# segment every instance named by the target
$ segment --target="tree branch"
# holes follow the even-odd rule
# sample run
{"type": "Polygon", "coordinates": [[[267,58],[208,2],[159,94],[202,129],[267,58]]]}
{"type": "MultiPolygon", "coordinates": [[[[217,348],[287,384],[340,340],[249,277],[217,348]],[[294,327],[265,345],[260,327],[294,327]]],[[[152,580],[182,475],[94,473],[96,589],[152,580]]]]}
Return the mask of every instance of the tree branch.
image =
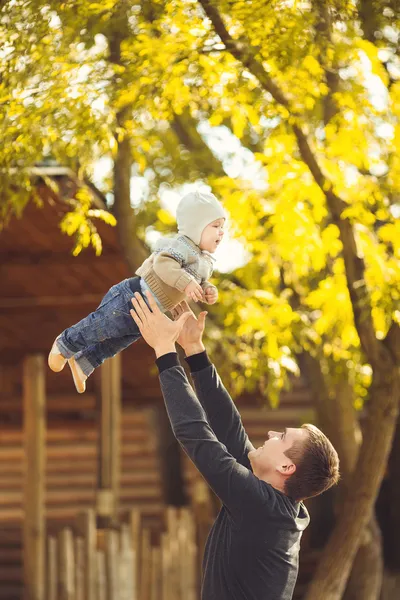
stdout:
{"type": "Polygon", "coordinates": [[[334,99],[334,94],[338,91],[340,79],[337,70],[330,68],[327,62],[327,51],[332,45],[332,39],[331,16],[329,7],[326,0],[314,0],[314,5],[316,13],[316,40],[320,50],[320,64],[324,70],[326,83],[329,91],[325,97],[323,106],[324,114],[324,124],[327,125],[338,112],[338,107],[334,99]]]}
{"type": "Polygon", "coordinates": [[[393,321],[385,338],[384,343],[394,357],[396,363],[399,364],[400,360],[400,327],[397,322],[393,321]]]}
{"type": "Polygon", "coordinates": [[[291,109],[288,98],[269,75],[250,49],[250,45],[243,42],[234,40],[226,28],[217,8],[211,0],[198,0],[226,48],[233,56],[257,78],[262,88],[270,94],[278,104],[286,108],[291,116],[290,122],[296,139],[301,157],[311,173],[315,181],[324,194],[334,223],[338,226],[343,249],[343,254],[347,283],[353,310],[355,324],[360,340],[361,345],[370,363],[376,366],[384,350],[382,344],[377,340],[373,324],[370,298],[365,281],[365,265],[363,259],[359,257],[353,230],[349,221],[341,217],[343,211],[346,206],[345,202],[334,193],[332,183],[324,175],[311,146],[310,142],[299,121],[298,116],[291,109]]]}
{"type": "Polygon", "coordinates": [[[193,154],[194,152],[200,168],[207,176],[211,174],[217,177],[222,177],[226,175],[221,161],[217,158],[203,139],[197,130],[196,123],[191,114],[189,108],[185,108],[181,114],[174,113],[171,127],[178,139],[180,143],[184,145],[193,154]]]}

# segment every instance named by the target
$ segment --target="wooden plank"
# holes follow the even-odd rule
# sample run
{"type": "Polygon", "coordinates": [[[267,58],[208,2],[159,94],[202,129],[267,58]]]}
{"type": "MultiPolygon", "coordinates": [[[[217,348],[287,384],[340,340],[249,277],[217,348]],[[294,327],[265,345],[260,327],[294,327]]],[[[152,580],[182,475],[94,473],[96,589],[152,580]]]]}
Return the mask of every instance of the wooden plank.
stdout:
{"type": "MultiPolygon", "coordinates": [[[[63,472],[57,469],[53,472],[46,470],[46,481],[47,489],[53,489],[62,488],[66,486],[73,488],[85,486],[94,488],[96,481],[96,477],[91,465],[83,472],[75,471],[75,466],[63,472]]],[[[135,472],[126,472],[122,474],[121,479],[122,488],[125,488],[134,486],[145,487],[152,483],[158,489],[160,485],[159,476],[154,466],[154,471],[142,470],[135,472]]],[[[23,482],[23,474],[21,470],[14,472],[0,473],[0,490],[6,490],[10,491],[17,490],[21,490],[23,482]]],[[[1,493],[0,495],[0,505],[1,503],[1,493]]],[[[93,461],[93,467],[95,466],[93,461]]]]}
{"type": "Polygon", "coordinates": [[[125,523],[121,525],[119,548],[120,546],[120,553],[118,574],[119,582],[119,600],[138,600],[134,586],[134,576],[132,567],[133,559],[133,555],[132,542],[130,536],[130,528],[128,524],[125,523]]]}
{"type": "Polygon", "coordinates": [[[180,557],[179,561],[180,569],[181,593],[182,600],[196,600],[197,596],[197,557],[196,534],[196,528],[194,518],[194,512],[186,508],[180,508],[180,524],[178,536],[180,557]]]}
{"type": "Polygon", "coordinates": [[[47,568],[46,572],[47,586],[47,600],[58,600],[58,556],[57,539],[52,536],[48,538],[48,543],[47,568]]]}
{"type": "Polygon", "coordinates": [[[140,592],[139,600],[150,600],[150,593],[151,571],[151,531],[147,528],[143,528],[141,538],[141,547],[140,592]]]}
{"type": "Polygon", "coordinates": [[[74,548],[74,542],[72,532],[70,528],[64,528],[59,534],[58,540],[59,554],[59,562],[58,566],[59,572],[58,600],[75,600],[75,571],[74,548]]]}
{"type": "MultiPolygon", "coordinates": [[[[78,442],[68,446],[59,446],[49,445],[47,453],[48,460],[57,459],[79,460],[97,456],[96,448],[94,443],[86,442],[78,442]]],[[[143,458],[154,452],[149,444],[131,442],[123,445],[121,454],[123,458],[136,457],[141,457],[143,458]]],[[[18,445],[11,445],[7,447],[0,447],[0,459],[9,460],[15,460],[22,459],[23,453],[23,448],[18,445]]]]}
{"type": "Polygon", "coordinates": [[[156,432],[157,446],[157,452],[160,468],[161,481],[163,493],[163,500],[165,504],[178,506],[187,504],[187,497],[183,479],[182,456],[182,450],[172,431],[170,422],[164,406],[154,408],[152,422],[153,428],[156,432]]]}
{"type": "Polygon", "coordinates": [[[111,387],[111,411],[110,432],[111,454],[111,464],[110,483],[114,500],[114,508],[113,519],[117,519],[120,491],[121,469],[121,393],[122,386],[121,369],[121,354],[118,354],[109,361],[111,366],[111,379],[110,383],[111,387]]]}
{"type": "Polygon", "coordinates": [[[135,508],[130,511],[130,523],[129,521],[132,549],[132,568],[133,578],[134,600],[139,600],[140,596],[140,574],[141,552],[141,514],[139,509],[135,508]]]}
{"type": "Polygon", "coordinates": [[[53,253],[36,251],[30,254],[18,252],[7,253],[7,260],[4,264],[0,264],[1,269],[8,270],[17,266],[22,268],[31,267],[39,267],[42,269],[45,267],[53,267],[58,268],[61,266],[71,266],[71,264],[78,266],[84,265],[92,268],[96,263],[102,266],[113,266],[117,262],[122,262],[121,254],[111,251],[104,252],[99,256],[95,256],[87,251],[75,257],[64,252],[53,253]]]}
{"type": "MultiPolygon", "coordinates": [[[[0,580],[2,583],[15,583],[20,582],[23,576],[22,569],[21,565],[10,565],[4,566],[0,565],[0,580]]],[[[0,592],[1,594],[1,587],[0,592]]]]}
{"type": "MultiPolygon", "coordinates": [[[[66,394],[51,394],[47,397],[45,410],[48,412],[61,412],[59,413],[94,411],[96,407],[96,399],[94,394],[86,393],[88,394],[81,395],[74,393],[66,394]]],[[[21,411],[23,404],[23,399],[19,396],[2,395],[0,398],[0,414],[5,413],[13,413],[21,411]]],[[[8,431],[2,431],[0,435],[6,435],[8,431]]]]}
{"type": "Polygon", "coordinates": [[[25,590],[25,600],[44,600],[45,590],[44,582],[45,542],[44,497],[45,485],[45,364],[43,355],[32,355],[25,358],[23,368],[24,425],[24,459],[25,465],[24,508],[23,554],[25,590]]]}
{"type": "Polygon", "coordinates": [[[0,564],[4,565],[13,564],[22,564],[22,549],[13,547],[7,541],[2,539],[1,542],[3,546],[0,549],[0,564]]]}
{"type": "Polygon", "coordinates": [[[151,551],[151,591],[150,600],[160,600],[162,592],[161,581],[161,551],[160,547],[153,547],[151,551]]]}
{"type": "Polygon", "coordinates": [[[171,589],[171,564],[172,558],[170,550],[170,535],[166,532],[161,535],[161,560],[162,582],[162,596],[163,600],[174,600],[172,596],[171,589]]]}
{"type": "MultiPolygon", "coordinates": [[[[73,504],[62,506],[56,505],[48,507],[46,513],[48,519],[58,520],[62,522],[68,521],[72,521],[76,518],[76,514],[81,511],[87,510],[89,506],[82,503],[73,504]]],[[[22,522],[24,515],[22,508],[17,508],[14,506],[0,506],[0,527],[3,523],[19,525],[22,522]]],[[[154,518],[158,519],[163,509],[163,504],[160,502],[152,502],[141,500],[135,503],[135,508],[141,511],[142,517],[154,518]]],[[[124,512],[132,509],[132,501],[121,502],[120,510],[124,512]]]]}
{"type": "Polygon", "coordinates": [[[74,541],[75,561],[75,600],[85,600],[85,540],[81,537],[76,537],[74,541]]]}
{"type": "Polygon", "coordinates": [[[105,555],[104,551],[96,551],[96,581],[95,596],[96,600],[107,600],[106,573],[106,562],[105,555]]]}
{"type": "Polygon", "coordinates": [[[99,485],[97,503],[97,511],[102,520],[101,525],[108,525],[116,518],[118,511],[118,501],[120,480],[121,460],[120,426],[121,416],[121,358],[119,354],[102,364],[100,371],[100,403],[101,407],[100,416],[99,461],[99,485]]]}
{"type": "Polygon", "coordinates": [[[84,545],[85,579],[84,585],[85,589],[85,600],[96,600],[97,596],[96,595],[96,571],[98,564],[96,568],[96,521],[94,509],[89,509],[83,513],[80,517],[82,525],[82,531],[84,538],[84,545]]]}
{"type": "Polygon", "coordinates": [[[119,565],[119,545],[118,532],[108,528],[105,532],[105,545],[106,567],[106,574],[107,596],[108,600],[119,600],[118,563],[119,565]]]}

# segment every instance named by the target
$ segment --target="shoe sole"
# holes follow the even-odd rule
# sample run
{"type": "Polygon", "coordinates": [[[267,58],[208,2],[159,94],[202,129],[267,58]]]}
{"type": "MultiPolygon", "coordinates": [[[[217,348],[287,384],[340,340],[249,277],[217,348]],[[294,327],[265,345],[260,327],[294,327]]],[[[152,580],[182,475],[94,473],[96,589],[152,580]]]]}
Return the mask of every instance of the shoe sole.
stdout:
{"type": "Polygon", "coordinates": [[[58,372],[62,371],[65,366],[67,360],[61,353],[53,351],[56,347],[56,342],[54,342],[50,352],[48,356],[48,364],[50,368],[53,372],[58,372]]]}
{"type": "Polygon", "coordinates": [[[67,361],[70,368],[73,379],[76,389],[78,393],[84,393],[86,389],[86,383],[80,379],[79,375],[77,371],[77,367],[76,362],[73,357],[67,361]]]}

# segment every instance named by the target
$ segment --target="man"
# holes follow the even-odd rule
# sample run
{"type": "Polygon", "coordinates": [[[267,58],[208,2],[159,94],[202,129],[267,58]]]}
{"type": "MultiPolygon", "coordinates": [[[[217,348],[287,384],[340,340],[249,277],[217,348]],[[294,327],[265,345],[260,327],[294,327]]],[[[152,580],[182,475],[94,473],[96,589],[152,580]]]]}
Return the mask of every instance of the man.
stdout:
{"type": "Polygon", "coordinates": [[[149,307],[139,293],[135,296],[131,313],[144,339],[155,350],[162,392],[174,434],[185,451],[222,502],[223,506],[212,528],[206,545],[203,564],[202,600],[291,600],[298,572],[298,558],[302,533],[309,523],[309,515],[301,500],[323,492],[337,482],[339,477],[338,456],[328,439],[315,427],[311,425],[286,430],[282,433],[270,431],[267,440],[262,447],[255,449],[249,441],[236,408],[220,380],[215,368],[208,359],[202,340],[206,313],[202,313],[197,320],[185,302],[179,305],[172,321],[160,312],[151,294],[147,294],[149,307]],[[176,354],[175,341],[183,347],[191,372],[196,394],[190,385],[176,354]]]}

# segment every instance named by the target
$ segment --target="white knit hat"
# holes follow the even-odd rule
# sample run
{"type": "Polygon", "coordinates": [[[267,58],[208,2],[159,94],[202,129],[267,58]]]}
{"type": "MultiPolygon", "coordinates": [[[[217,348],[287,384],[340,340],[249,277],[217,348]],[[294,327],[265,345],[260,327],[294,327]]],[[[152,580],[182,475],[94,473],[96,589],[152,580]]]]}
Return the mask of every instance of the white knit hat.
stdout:
{"type": "Polygon", "coordinates": [[[177,218],[178,232],[188,237],[197,245],[199,245],[202,233],[206,226],[218,219],[222,218],[226,219],[226,213],[222,205],[212,193],[195,191],[187,194],[181,200],[177,208],[177,218]]]}

